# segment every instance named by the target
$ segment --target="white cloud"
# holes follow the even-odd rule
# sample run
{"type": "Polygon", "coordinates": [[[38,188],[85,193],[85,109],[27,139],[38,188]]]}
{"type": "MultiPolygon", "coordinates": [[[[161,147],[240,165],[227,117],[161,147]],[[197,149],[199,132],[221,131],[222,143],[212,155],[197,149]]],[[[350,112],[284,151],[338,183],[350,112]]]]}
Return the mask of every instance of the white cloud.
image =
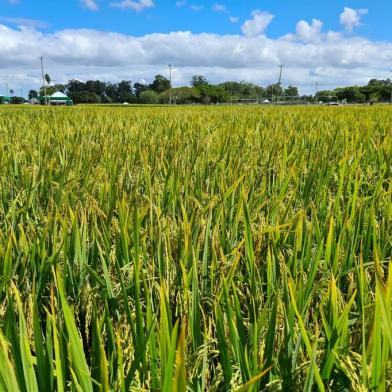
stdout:
{"type": "Polygon", "coordinates": [[[193,11],[197,11],[196,12],[200,11],[204,9],[204,6],[203,5],[199,5],[193,4],[188,7],[193,11]]]}
{"type": "Polygon", "coordinates": [[[3,20],[13,25],[27,27],[41,29],[45,29],[49,27],[49,23],[48,23],[44,21],[34,19],[24,18],[5,17],[3,20]]]}
{"type": "Polygon", "coordinates": [[[238,23],[239,21],[239,17],[234,16],[230,16],[229,19],[230,22],[233,23],[238,23]]]}
{"type": "Polygon", "coordinates": [[[262,34],[266,29],[275,16],[267,12],[259,10],[254,10],[251,14],[252,18],[246,21],[241,27],[242,33],[247,37],[254,37],[262,34]]]}
{"type": "Polygon", "coordinates": [[[227,11],[227,9],[225,5],[223,4],[215,4],[211,7],[212,11],[217,12],[221,12],[226,13],[227,11]]]}
{"type": "Polygon", "coordinates": [[[316,19],[312,19],[312,20],[311,24],[303,20],[297,23],[296,30],[296,32],[297,38],[301,39],[305,41],[312,41],[316,40],[320,38],[321,31],[323,24],[320,20],[316,19]]]}
{"type": "Polygon", "coordinates": [[[97,0],[80,0],[81,4],[86,8],[93,11],[98,11],[99,7],[96,1],[97,0]]]}
{"type": "Polygon", "coordinates": [[[152,8],[155,7],[154,1],[152,0],[121,0],[123,1],[115,2],[111,3],[112,6],[118,8],[131,9],[138,12],[148,8],[152,8]]]}
{"type": "Polygon", "coordinates": [[[197,12],[200,11],[204,9],[204,7],[203,5],[195,4],[190,4],[188,5],[188,2],[185,0],[179,0],[175,2],[176,6],[176,7],[180,8],[188,6],[189,10],[197,12]]]}
{"type": "MultiPolygon", "coordinates": [[[[167,75],[169,62],[176,70],[174,85],[188,84],[193,74],[203,74],[212,82],[220,82],[226,80],[243,80],[265,85],[273,83],[277,80],[279,64],[284,64],[283,85],[293,84],[300,86],[302,92],[314,92],[315,81],[319,81],[320,88],[331,88],[341,85],[366,83],[371,78],[388,78],[392,56],[392,42],[375,42],[361,37],[341,35],[336,33],[319,33],[317,41],[305,39],[307,28],[297,26],[297,34],[274,39],[264,36],[249,37],[238,35],[194,34],[190,32],[174,32],[167,34],[151,34],[139,37],[84,29],[73,29],[63,30],[52,33],[44,33],[28,27],[12,28],[0,24],[0,71],[2,75],[17,74],[30,81],[15,80],[11,76],[8,81],[10,88],[38,88],[40,84],[40,56],[45,57],[45,70],[57,81],[61,82],[73,78],[82,80],[99,79],[113,82],[124,79],[135,81],[143,79],[150,81],[156,73],[167,75]]],[[[317,23],[312,22],[309,26],[316,30],[317,23]]]]}
{"type": "Polygon", "coordinates": [[[340,21],[347,31],[351,33],[355,27],[359,27],[361,24],[361,17],[367,14],[369,10],[365,9],[353,9],[348,7],[344,7],[344,11],[341,13],[340,17],[340,21]]]}

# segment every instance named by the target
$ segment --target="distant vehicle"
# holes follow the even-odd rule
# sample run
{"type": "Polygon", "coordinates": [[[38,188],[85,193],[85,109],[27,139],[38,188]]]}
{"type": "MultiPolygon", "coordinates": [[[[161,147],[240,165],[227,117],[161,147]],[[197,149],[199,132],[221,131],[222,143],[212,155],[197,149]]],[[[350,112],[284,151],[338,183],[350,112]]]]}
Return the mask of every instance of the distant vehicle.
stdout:
{"type": "Polygon", "coordinates": [[[331,102],[330,101],[329,106],[339,106],[341,105],[337,102],[331,102]]]}

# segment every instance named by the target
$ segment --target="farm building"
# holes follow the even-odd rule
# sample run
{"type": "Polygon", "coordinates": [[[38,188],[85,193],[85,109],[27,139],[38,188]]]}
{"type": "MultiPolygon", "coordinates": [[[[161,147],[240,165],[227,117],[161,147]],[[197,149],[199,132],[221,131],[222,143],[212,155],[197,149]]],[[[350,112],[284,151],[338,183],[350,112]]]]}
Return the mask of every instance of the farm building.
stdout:
{"type": "MultiPolygon", "coordinates": [[[[59,91],[47,97],[49,105],[60,105],[71,106],[73,105],[73,101],[65,94],[59,91]]],[[[39,97],[41,104],[45,104],[45,99],[44,95],[39,97]]]]}
{"type": "Polygon", "coordinates": [[[0,104],[9,104],[11,101],[11,97],[7,96],[0,95],[0,104]]]}

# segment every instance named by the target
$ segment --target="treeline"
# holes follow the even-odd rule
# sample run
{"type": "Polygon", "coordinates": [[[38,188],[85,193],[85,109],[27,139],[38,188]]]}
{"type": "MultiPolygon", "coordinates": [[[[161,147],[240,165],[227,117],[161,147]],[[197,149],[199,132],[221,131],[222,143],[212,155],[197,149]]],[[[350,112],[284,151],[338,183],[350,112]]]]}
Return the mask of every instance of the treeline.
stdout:
{"type": "MultiPolygon", "coordinates": [[[[97,80],[84,82],[77,80],[71,80],[66,84],[50,84],[50,76],[46,78],[47,83],[46,92],[48,96],[57,91],[61,91],[69,96],[75,104],[82,103],[127,103],[166,104],[170,102],[177,104],[190,104],[194,103],[207,104],[225,103],[242,100],[268,99],[272,97],[285,95],[298,98],[298,88],[292,85],[285,89],[278,84],[269,85],[265,88],[251,83],[243,82],[227,82],[216,85],[209,83],[203,75],[194,75],[190,82],[190,87],[179,87],[170,89],[170,81],[162,75],[156,75],[151,84],[133,83],[125,80],[118,83],[105,82],[97,80]]],[[[30,89],[29,99],[42,97],[45,93],[43,86],[39,92],[30,89]]]]}
{"type": "MultiPolygon", "coordinates": [[[[71,80],[66,84],[50,84],[50,77],[46,74],[46,94],[50,95],[57,91],[61,91],[69,96],[75,104],[84,103],[124,103],[167,104],[171,101],[175,104],[190,104],[194,103],[209,104],[250,101],[254,100],[285,101],[296,100],[313,103],[318,102],[326,103],[336,101],[351,103],[380,102],[390,102],[392,98],[392,80],[381,80],[373,79],[365,86],[352,86],[320,91],[314,95],[299,95],[298,87],[292,86],[284,88],[278,83],[263,87],[252,83],[231,81],[215,85],[208,82],[204,76],[198,75],[193,76],[190,82],[190,86],[172,88],[170,91],[170,81],[162,75],[156,75],[151,84],[134,83],[125,80],[118,83],[105,82],[97,80],[84,82],[77,80],[71,80]]],[[[32,89],[29,93],[29,99],[36,98],[44,95],[44,88],[38,92],[32,89]]]]}
{"type": "Polygon", "coordinates": [[[343,101],[350,103],[380,103],[392,102],[392,82],[390,79],[382,80],[373,79],[365,86],[354,86],[342,87],[331,90],[325,90],[317,93],[317,100],[322,102],[343,101]]]}

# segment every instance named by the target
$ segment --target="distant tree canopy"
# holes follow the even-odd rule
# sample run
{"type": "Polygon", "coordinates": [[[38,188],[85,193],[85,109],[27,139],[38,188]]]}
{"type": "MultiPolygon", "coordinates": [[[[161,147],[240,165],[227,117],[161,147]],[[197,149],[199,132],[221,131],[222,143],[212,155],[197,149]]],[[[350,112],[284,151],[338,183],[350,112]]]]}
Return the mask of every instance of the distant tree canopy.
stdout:
{"type": "Polygon", "coordinates": [[[142,92],[141,93],[139,98],[140,102],[140,103],[147,104],[158,104],[159,102],[159,95],[153,90],[146,90],[142,92]]]}
{"type": "Polygon", "coordinates": [[[299,92],[297,87],[295,86],[289,85],[284,91],[284,95],[288,97],[297,97],[299,96],[299,92]]]}
{"type": "Polygon", "coordinates": [[[334,94],[338,99],[342,101],[345,100],[349,103],[362,103],[366,101],[366,96],[361,92],[361,88],[357,86],[350,86],[352,87],[338,88],[334,90],[334,94]]]}
{"type": "Polygon", "coordinates": [[[108,82],[103,82],[98,80],[94,81],[93,80],[85,82],[86,83],[76,80],[70,80],[65,87],[65,91],[74,102],[75,103],[118,103],[127,102],[132,103],[136,101],[136,97],[134,91],[131,81],[124,80],[115,84],[108,82]]]}
{"type": "Polygon", "coordinates": [[[191,86],[194,87],[198,87],[209,84],[208,83],[207,80],[203,75],[194,75],[191,80],[191,86]]]}
{"type": "MultiPolygon", "coordinates": [[[[56,90],[66,92],[75,103],[121,103],[125,102],[132,103],[136,102],[149,104],[162,103],[169,103],[170,99],[170,81],[162,75],[156,75],[153,81],[149,85],[138,82],[132,85],[131,81],[122,81],[115,84],[98,81],[91,81],[83,82],[76,80],[70,80],[65,86],[57,85],[47,87],[47,94],[50,95],[56,90]]],[[[197,75],[192,78],[192,87],[184,87],[173,89],[172,94],[173,102],[178,104],[193,103],[221,103],[230,101],[230,96],[226,88],[222,85],[215,85],[209,84],[205,77],[200,75],[197,75]]],[[[253,90],[263,89],[251,84],[254,98],[258,96],[253,90]]],[[[43,88],[39,93],[43,96],[43,88]]]]}
{"type": "Polygon", "coordinates": [[[28,99],[30,100],[35,98],[36,100],[38,97],[38,92],[35,90],[30,90],[28,94],[28,99]]]}
{"type": "Polygon", "coordinates": [[[159,94],[169,89],[170,89],[170,81],[161,75],[156,75],[154,80],[149,86],[150,89],[158,94],[159,94]]]}
{"type": "MultiPolygon", "coordinates": [[[[191,86],[172,88],[172,102],[176,104],[191,104],[195,103],[212,104],[251,100],[267,100],[282,99],[291,100],[297,97],[304,101],[312,102],[317,101],[325,102],[338,101],[345,101],[349,103],[380,102],[390,102],[392,98],[392,83],[391,79],[381,80],[373,79],[365,86],[353,86],[341,87],[331,90],[323,90],[318,92],[316,97],[311,95],[299,97],[298,87],[291,85],[284,87],[278,83],[268,85],[264,87],[252,83],[244,82],[229,81],[218,84],[212,84],[202,75],[194,75],[190,81],[191,86]]],[[[47,95],[52,95],[56,90],[67,94],[76,104],[81,103],[157,103],[168,104],[170,100],[170,82],[166,77],[157,74],[150,84],[137,82],[133,84],[128,80],[124,80],[117,83],[104,82],[99,80],[91,80],[84,82],[74,79],[65,84],[49,84],[50,80],[49,74],[45,76],[47,82],[46,89],[47,95]]],[[[44,96],[44,89],[42,86],[38,94],[32,89],[29,93],[29,100],[39,95],[44,96]]]]}
{"type": "Polygon", "coordinates": [[[149,88],[148,86],[140,83],[135,83],[134,86],[134,93],[137,99],[138,98],[139,98],[141,93],[144,91],[148,90],[149,88]]]}
{"type": "Polygon", "coordinates": [[[335,100],[344,101],[348,103],[380,102],[392,102],[392,82],[390,79],[382,80],[373,79],[365,86],[354,86],[340,87],[333,90],[325,90],[317,93],[317,100],[324,102],[330,102],[335,100]]]}
{"type": "Polygon", "coordinates": [[[53,85],[44,87],[41,87],[39,93],[40,96],[44,96],[45,94],[45,89],[46,91],[46,95],[49,96],[53,94],[58,91],[60,91],[64,93],[66,92],[66,86],[62,84],[57,84],[53,85]]]}
{"type": "MultiPolygon", "coordinates": [[[[177,88],[172,88],[172,102],[176,104],[190,104],[200,102],[201,97],[201,93],[197,88],[191,87],[181,87],[177,88]]],[[[170,102],[170,92],[171,91],[167,90],[160,94],[159,99],[160,103],[167,104],[170,102]]]]}
{"type": "Polygon", "coordinates": [[[14,96],[11,98],[11,104],[23,104],[25,101],[26,100],[22,97],[14,96]]]}
{"type": "Polygon", "coordinates": [[[230,96],[231,100],[250,99],[255,99],[259,98],[266,97],[266,90],[262,87],[251,83],[243,82],[228,81],[217,85],[220,87],[230,96]]]}
{"type": "Polygon", "coordinates": [[[282,84],[276,83],[274,84],[268,85],[266,88],[266,96],[270,98],[276,97],[280,97],[284,95],[284,91],[281,85],[282,84]]]}
{"type": "Polygon", "coordinates": [[[201,97],[201,101],[200,102],[204,104],[208,104],[213,103],[213,104],[220,103],[228,102],[230,101],[230,97],[228,94],[222,87],[209,84],[202,84],[196,87],[199,91],[201,97]]]}

